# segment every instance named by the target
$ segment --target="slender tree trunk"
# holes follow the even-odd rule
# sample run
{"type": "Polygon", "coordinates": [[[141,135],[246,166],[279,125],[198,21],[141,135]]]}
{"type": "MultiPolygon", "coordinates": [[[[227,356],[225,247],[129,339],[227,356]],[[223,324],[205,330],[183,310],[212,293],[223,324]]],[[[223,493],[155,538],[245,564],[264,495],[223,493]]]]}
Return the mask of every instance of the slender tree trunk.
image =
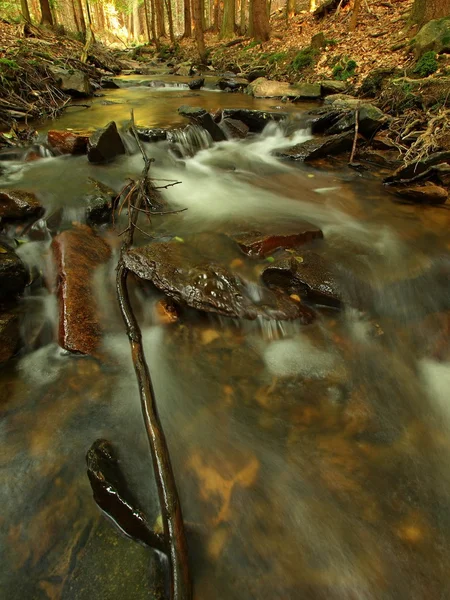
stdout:
{"type": "Polygon", "coordinates": [[[191,16],[191,1],[189,0],[184,0],[184,30],[183,37],[188,38],[192,37],[191,16]]]}
{"type": "Polygon", "coordinates": [[[296,4],[296,0],[287,0],[286,9],[286,17],[288,21],[291,18],[295,15],[296,4]]]}
{"type": "Polygon", "coordinates": [[[355,31],[357,24],[358,20],[358,16],[361,8],[362,0],[354,0],[354,4],[353,9],[352,16],[350,24],[350,31],[355,31]]]}
{"type": "Polygon", "coordinates": [[[145,18],[147,34],[149,44],[152,40],[152,34],[150,17],[149,12],[149,0],[144,0],[144,6],[145,18]]]}
{"type": "Polygon", "coordinates": [[[88,37],[91,39],[90,44],[95,43],[95,37],[93,28],[92,23],[91,13],[90,9],[89,0],[85,0],[87,19],[87,23],[89,30],[89,32],[88,37]]]}
{"type": "Polygon", "coordinates": [[[86,36],[86,22],[83,9],[82,0],[76,0],[80,19],[80,30],[83,35],[84,39],[86,36]]]}
{"type": "Polygon", "coordinates": [[[224,39],[233,37],[234,33],[235,25],[235,18],[236,0],[224,0],[224,11],[221,29],[220,34],[220,38],[224,39]]]}
{"type": "Polygon", "coordinates": [[[213,18],[212,31],[217,33],[219,30],[219,14],[220,4],[219,0],[213,0],[214,4],[213,5],[213,18]]]}
{"type": "Polygon", "coordinates": [[[445,17],[450,16],[450,0],[415,0],[413,5],[411,17],[412,21],[420,26],[424,25],[428,21],[445,17]]]}
{"type": "Polygon", "coordinates": [[[158,38],[166,36],[164,17],[164,9],[163,0],[155,0],[156,15],[157,31],[158,38]]]}
{"type": "Polygon", "coordinates": [[[241,35],[245,35],[246,29],[246,0],[241,0],[240,11],[240,33],[241,35]]]}
{"type": "Polygon", "coordinates": [[[194,25],[194,31],[197,47],[198,53],[201,61],[204,62],[206,58],[204,39],[203,25],[202,8],[202,0],[192,0],[192,6],[194,25]]]}
{"type": "Polygon", "coordinates": [[[316,8],[316,4],[317,4],[316,0],[310,0],[309,7],[310,12],[314,12],[316,8]]]}
{"type": "Polygon", "coordinates": [[[151,10],[151,27],[153,39],[154,39],[156,48],[159,49],[160,45],[156,27],[156,0],[150,0],[151,10]]]}
{"type": "Polygon", "coordinates": [[[165,0],[166,7],[168,18],[169,33],[170,39],[172,44],[175,44],[175,38],[173,24],[173,16],[172,11],[171,0],[165,0]]]}
{"type": "Polygon", "coordinates": [[[269,40],[270,36],[270,29],[268,12],[266,0],[251,0],[251,7],[252,9],[250,21],[252,25],[252,36],[257,40],[263,42],[269,40]]]}
{"type": "Polygon", "coordinates": [[[21,10],[22,16],[27,23],[31,23],[31,18],[27,0],[21,0],[21,10]]]}
{"type": "Polygon", "coordinates": [[[54,23],[53,17],[52,14],[49,3],[49,0],[40,0],[41,15],[41,24],[48,25],[52,27],[53,27],[54,23]]]}
{"type": "Polygon", "coordinates": [[[76,30],[79,34],[81,32],[80,25],[77,13],[75,2],[76,1],[72,0],[71,3],[73,15],[74,22],[75,24],[76,30]]]}

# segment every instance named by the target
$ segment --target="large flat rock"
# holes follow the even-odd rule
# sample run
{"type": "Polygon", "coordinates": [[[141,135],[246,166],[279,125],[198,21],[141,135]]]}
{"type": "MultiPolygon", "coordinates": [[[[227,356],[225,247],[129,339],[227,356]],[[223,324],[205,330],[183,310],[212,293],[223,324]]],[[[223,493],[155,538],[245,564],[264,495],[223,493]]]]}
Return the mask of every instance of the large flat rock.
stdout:
{"type": "Polygon", "coordinates": [[[323,234],[321,230],[310,223],[305,222],[297,225],[289,231],[277,233],[264,233],[257,231],[253,231],[230,235],[231,239],[235,241],[243,252],[249,256],[256,256],[263,257],[270,253],[277,248],[294,248],[302,245],[319,238],[323,238],[323,234]]]}
{"type": "Polygon", "coordinates": [[[332,155],[336,155],[351,150],[355,133],[349,131],[344,133],[311,139],[291,147],[279,150],[273,153],[277,157],[289,160],[295,160],[310,161],[332,155]]]}
{"type": "Polygon", "coordinates": [[[39,218],[44,213],[44,209],[36,197],[33,193],[25,190],[15,189],[2,189],[0,192],[0,218],[11,220],[18,220],[32,218],[39,218]]]}

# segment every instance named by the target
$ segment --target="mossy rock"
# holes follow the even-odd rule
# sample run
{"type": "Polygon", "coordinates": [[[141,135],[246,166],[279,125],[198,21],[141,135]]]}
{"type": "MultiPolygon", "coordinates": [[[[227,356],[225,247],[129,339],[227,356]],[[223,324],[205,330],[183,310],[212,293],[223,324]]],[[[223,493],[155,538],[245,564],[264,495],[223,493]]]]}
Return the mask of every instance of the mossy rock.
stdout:
{"type": "Polygon", "coordinates": [[[450,52],[450,17],[445,17],[445,18],[433,20],[424,25],[413,39],[411,43],[417,60],[426,52],[433,51],[437,53],[450,52]]]}
{"type": "Polygon", "coordinates": [[[400,75],[402,71],[392,68],[379,68],[371,72],[363,81],[359,90],[359,95],[367,97],[374,97],[383,89],[390,78],[396,75],[400,75]]]}

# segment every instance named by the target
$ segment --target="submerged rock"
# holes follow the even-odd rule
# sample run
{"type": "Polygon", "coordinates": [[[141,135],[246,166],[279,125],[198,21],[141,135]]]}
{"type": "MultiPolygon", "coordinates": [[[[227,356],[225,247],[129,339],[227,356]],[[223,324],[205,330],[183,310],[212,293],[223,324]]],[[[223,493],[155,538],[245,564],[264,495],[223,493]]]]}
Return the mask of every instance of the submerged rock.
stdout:
{"type": "Polygon", "coordinates": [[[430,182],[425,182],[425,183],[413,186],[402,187],[395,190],[395,194],[403,198],[408,201],[424,204],[442,204],[446,202],[448,198],[448,194],[447,190],[430,182]]]}
{"type": "Polygon", "coordinates": [[[107,440],[100,439],[95,441],[86,455],[87,471],[94,498],[99,507],[112,518],[124,533],[146,545],[164,552],[167,551],[163,536],[154,532],[149,524],[145,515],[130,491],[120,467],[120,463],[112,446],[107,440]]]}
{"type": "Polygon", "coordinates": [[[189,244],[178,242],[157,242],[128,251],[124,258],[126,267],[142,279],[150,281],[159,289],[178,303],[205,312],[211,312],[230,317],[238,317],[252,320],[259,316],[275,319],[295,319],[301,317],[305,323],[313,320],[313,313],[288,298],[260,289],[258,300],[254,300],[244,282],[225,267],[210,260],[201,251],[189,244]]]}
{"type": "Polygon", "coordinates": [[[273,121],[277,122],[285,119],[289,114],[285,112],[277,112],[261,111],[249,109],[224,109],[222,112],[223,119],[228,118],[244,122],[249,128],[250,132],[258,133],[262,131],[268,123],[273,121]]]}
{"type": "Polygon", "coordinates": [[[236,241],[242,251],[249,256],[254,256],[263,257],[270,253],[277,248],[294,248],[318,238],[323,238],[323,234],[321,230],[312,224],[304,222],[295,226],[295,230],[287,233],[271,234],[264,234],[257,231],[248,232],[229,236],[236,241]]]}
{"type": "Polygon", "coordinates": [[[10,220],[15,220],[33,218],[38,218],[43,215],[44,209],[36,197],[34,193],[23,190],[5,189],[0,189],[0,218],[10,220]]]}
{"type": "Polygon", "coordinates": [[[308,299],[316,303],[336,307],[340,306],[342,295],[328,262],[321,256],[311,251],[307,250],[299,253],[295,256],[280,259],[266,268],[261,275],[265,284],[273,288],[283,289],[289,294],[307,295],[308,299]]]}
{"type": "Polygon", "coordinates": [[[59,344],[67,350],[84,354],[95,354],[99,347],[101,340],[101,328],[98,317],[96,304],[92,288],[95,269],[110,258],[110,247],[87,226],[79,226],[73,229],[65,231],[55,237],[52,243],[52,247],[57,269],[57,287],[59,307],[59,344]]]}
{"type": "Polygon", "coordinates": [[[350,131],[340,134],[334,135],[308,140],[292,147],[275,151],[274,155],[280,158],[291,160],[298,160],[309,161],[325,157],[329,155],[336,155],[351,150],[353,144],[354,132],[350,131]]]}
{"type": "Polygon", "coordinates": [[[0,313],[0,364],[5,362],[11,358],[15,354],[19,347],[20,339],[20,322],[18,312],[9,311],[4,313],[0,313]]]}
{"type": "Polygon", "coordinates": [[[94,133],[91,136],[88,143],[88,159],[90,162],[100,164],[110,162],[117,156],[126,153],[125,147],[121,137],[118,131],[116,123],[112,121],[104,128],[98,130],[94,133]]]}
{"type": "Polygon", "coordinates": [[[6,244],[0,242],[0,301],[9,300],[16,297],[23,292],[27,283],[28,277],[27,271],[24,264],[14,251],[6,244]]]}
{"type": "Polygon", "coordinates": [[[48,133],[47,139],[50,146],[62,154],[86,154],[89,140],[89,134],[70,131],[65,130],[61,131],[55,130],[50,130],[48,133]]]}

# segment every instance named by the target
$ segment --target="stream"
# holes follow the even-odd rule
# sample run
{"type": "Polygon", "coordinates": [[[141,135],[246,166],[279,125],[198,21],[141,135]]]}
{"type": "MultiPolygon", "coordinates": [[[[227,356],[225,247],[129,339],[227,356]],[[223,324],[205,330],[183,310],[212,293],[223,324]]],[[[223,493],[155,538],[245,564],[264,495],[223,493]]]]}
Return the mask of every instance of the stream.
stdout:
{"type": "MultiPolygon", "coordinates": [[[[168,442],[185,519],[196,600],[436,600],[450,598],[450,346],[450,213],[445,208],[395,204],[376,173],[354,171],[338,161],[313,166],[277,160],[272,152],[311,137],[300,121],[309,104],[287,104],[212,90],[191,91],[164,74],[124,77],[121,89],[103,91],[89,109],[75,105],[41,129],[96,129],[113,120],[124,126],[133,107],[137,124],[152,127],[182,126],[188,122],[176,112],[182,103],[213,110],[228,108],[289,111],[292,128],[270,122],[260,135],[212,144],[204,140],[194,154],[191,139],[179,139],[179,153],[169,153],[167,142],[146,144],[155,178],[182,182],[162,192],[168,208],[185,212],[152,218],[150,234],[161,240],[176,238],[202,249],[244,280],[250,297],[259,297],[261,271],[281,254],[277,249],[268,257],[248,257],[223,241],[223,234],[242,226],[267,232],[291,231],[306,220],[322,230],[323,238],[305,245],[329,262],[344,299],[342,307],[314,306],[317,317],[311,324],[270,318],[240,319],[186,309],[175,323],[161,323],[154,308],[162,294],[133,285],[133,301],[139,316],[160,414],[168,442]],[[153,88],[142,84],[143,79],[163,81],[167,87],[153,88]]],[[[85,207],[79,203],[90,176],[119,191],[128,178],[138,178],[144,164],[130,137],[126,140],[133,152],[103,167],[90,164],[85,156],[47,156],[35,161],[3,161],[0,186],[34,190],[47,210],[37,237],[20,244],[17,252],[28,266],[45,274],[40,283],[25,290],[23,336],[29,341],[45,322],[45,333],[0,370],[1,512],[0,522],[2,562],[0,589],[7,600],[135,600],[161,597],[162,564],[159,555],[121,534],[96,506],[86,473],[85,453],[97,438],[106,438],[115,445],[131,488],[153,524],[158,518],[159,508],[129,347],[115,297],[115,270],[120,240],[110,226],[98,230],[113,248],[110,261],[95,272],[93,296],[98,304],[104,332],[100,358],[70,354],[55,343],[58,317],[57,298],[47,282],[54,271],[50,249],[52,237],[44,219],[62,209],[60,231],[85,220],[85,207]]],[[[136,244],[148,243],[142,233],[136,244]]]]}

